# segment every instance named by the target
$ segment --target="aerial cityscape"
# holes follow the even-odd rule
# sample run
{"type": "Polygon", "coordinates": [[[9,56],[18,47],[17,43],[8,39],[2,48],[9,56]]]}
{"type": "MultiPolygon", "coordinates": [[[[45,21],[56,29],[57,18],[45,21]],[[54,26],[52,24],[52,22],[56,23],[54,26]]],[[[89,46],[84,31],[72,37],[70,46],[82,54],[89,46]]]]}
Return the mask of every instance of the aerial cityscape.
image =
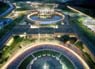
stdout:
{"type": "Polygon", "coordinates": [[[93,7],[95,2],[94,0],[90,1],[91,0],[0,0],[0,69],[95,69],[95,18],[95,8],[93,7]]]}

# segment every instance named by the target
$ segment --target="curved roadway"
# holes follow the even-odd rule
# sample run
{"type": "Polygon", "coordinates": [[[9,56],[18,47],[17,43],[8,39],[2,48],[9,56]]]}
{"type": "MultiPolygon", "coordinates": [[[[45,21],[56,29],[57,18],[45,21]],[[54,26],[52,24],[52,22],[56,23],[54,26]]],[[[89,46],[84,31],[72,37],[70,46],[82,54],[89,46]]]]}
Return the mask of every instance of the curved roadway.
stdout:
{"type": "Polygon", "coordinates": [[[36,50],[43,49],[48,49],[46,48],[51,49],[61,52],[65,57],[66,55],[66,59],[67,57],[74,65],[76,69],[89,69],[89,67],[86,63],[80,56],[70,49],[62,45],[56,44],[49,43],[51,44],[47,43],[49,44],[45,43],[40,44],[42,45],[39,44],[33,45],[21,50],[12,57],[2,68],[3,69],[17,69],[16,66],[17,68],[19,64],[24,58],[30,54],[32,54],[30,53],[36,50]]]}

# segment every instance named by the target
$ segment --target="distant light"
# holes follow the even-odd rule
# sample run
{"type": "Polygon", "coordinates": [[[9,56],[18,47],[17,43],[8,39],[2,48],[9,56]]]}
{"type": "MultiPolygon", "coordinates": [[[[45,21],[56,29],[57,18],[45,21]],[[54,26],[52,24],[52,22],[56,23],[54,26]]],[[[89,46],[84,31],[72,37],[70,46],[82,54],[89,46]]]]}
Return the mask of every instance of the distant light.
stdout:
{"type": "Polygon", "coordinates": [[[26,3],[30,4],[32,2],[28,1],[26,3]]]}
{"type": "Polygon", "coordinates": [[[57,28],[58,28],[58,26],[54,27],[57,28]]]}
{"type": "Polygon", "coordinates": [[[61,24],[64,25],[63,21],[61,24]]]}
{"type": "Polygon", "coordinates": [[[60,35],[56,36],[59,38],[62,36],[60,35]]]}

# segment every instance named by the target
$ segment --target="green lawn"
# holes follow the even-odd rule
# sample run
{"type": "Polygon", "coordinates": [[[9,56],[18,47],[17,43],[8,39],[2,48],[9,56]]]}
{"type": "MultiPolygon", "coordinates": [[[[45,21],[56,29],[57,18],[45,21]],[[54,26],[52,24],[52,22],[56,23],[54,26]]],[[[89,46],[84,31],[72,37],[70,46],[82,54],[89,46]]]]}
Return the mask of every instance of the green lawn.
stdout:
{"type": "Polygon", "coordinates": [[[18,69],[26,69],[27,65],[31,62],[29,61],[32,61],[33,57],[31,55],[29,56],[25,59],[24,60],[20,65],[18,69]]]}
{"type": "MultiPolygon", "coordinates": [[[[72,20],[72,24],[76,24],[78,26],[79,30],[80,33],[88,39],[88,41],[92,43],[94,47],[95,43],[95,33],[93,32],[88,28],[84,25],[83,24],[83,20],[85,20],[81,17],[77,17],[79,18],[75,18],[72,20]]],[[[87,62],[91,67],[93,69],[95,68],[95,64],[90,56],[91,55],[89,55],[82,50],[83,54],[84,52],[84,57],[85,57],[87,62]]],[[[75,44],[81,49],[83,49],[83,47],[81,43],[79,42],[75,44]]]]}
{"type": "Polygon", "coordinates": [[[65,63],[64,64],[68,66],[70,68],[68,69],[75,69],[72,63],[63,55],[61,55],[60,58],[61,61],[65,63]],[[68,64],[69,64],[70,65],[68,65],[68,64]]]}
{"type": "Polygon", "coordinates": [[[75,47],[76,45],[79,49],[83,50],[83,43],[80,41],[79,41],[75,43],[75,47]]]}
{"type": "Polygon", "coordinates": [[[0,51],[0,64],[2,64],[7,61],[8,58],[13,54],[15,54],[13,53],[20,49],[22,48],[21,45],[22,42],[26,42],[26,44],[32,43],[32,42],[36,40],[34,39],[30,39],[32,40],[21,38],[23,37],[15,36],[13,38],[14,40],[12,44],[10,46],[6,46],[5,44],[4,48],[0,51]]]}
{"type": "Polygon", "coordinates": [[[76,24],[78,26],[79,30],[83,36],[87,37],[88,40],[94,45],[95,45],[95,32],[93,32],[88,28],[86,27],[88,26],[83,25],[83,20],[85,20],[81,17],[77,17],[73,19],[73,17],[71,21],[72,21],[72,24],[76,24]]]}
{"type": "Polygon", "coordinates": [[[19,48],[19,43],[24,39],[19,37],[17,38],[14,37],[14,42],[9,46],[5,46],[2,51],[0,57],[0,64],[1,64],[6,61],[7,61],[7,60],[13,52],[15,50],[19,49],[20,47],[19,48]]]}
{"type": "Polygon", "coordinates": [[[79,17],[77,25],[80,27],[80,30],[84,36],[86,36],[89,40],[90,41],[94,44],[92,45],[95,45],[95,33],[93,32],[81,23],[83,23],[83,20],[80,18],[79,17]]]}

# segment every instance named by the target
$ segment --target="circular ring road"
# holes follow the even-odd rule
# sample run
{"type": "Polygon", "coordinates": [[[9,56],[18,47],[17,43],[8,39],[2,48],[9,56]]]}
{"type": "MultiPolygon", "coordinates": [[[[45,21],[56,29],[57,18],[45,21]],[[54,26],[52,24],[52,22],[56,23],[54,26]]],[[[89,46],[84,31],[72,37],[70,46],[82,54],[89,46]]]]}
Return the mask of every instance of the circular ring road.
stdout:
{"type": "MultiPolygon", "coordinates": [[[[35,58],[36,58],[33,54],[33,53],[44,50],[49,50],[54,51],[60,53],[58,57],[61,57],[62,55],[70,61],[68,62],[71,62],[75,69],[86,69],[84,68],[89,69],[88,65],[87,65],[83,59],[80,59],[82,58],[78,56],[75,52],[68,49],[64,46],[58,45],[60,46],[56,45],[52,44],[54,45],[51,44],[40,44],[42,45],[37,45],[32,47],[25,51],[21,54],[18,56],[11,62],[10,63],[7,67],[7,69],[19,69],[19,66],[22,64],[20,63],[24,61],[23,60],[29,56],[30,55],[31,55],[35,58]]],[[[26,69],[27,68],[30,69],[28,68],[32,69],[30,68],[31,64],[32,61],[29,61],[31,62],[27,65],[26,69]]],[[[47,59],[45,58],[44,57],[46,57],[46,55],[43,57],[43,56],[39,56],[41,57],[40,60],[42,60],[42,58],[47,59]]],[[[37,57],[37,60],[34,61],[38,62],[39,57],[38,59],[37,57]]],[[[50,57],[51,60],[53,57],[50,57]]],[[[55,60],[57,61],[56,58],[55,60]]]]}

